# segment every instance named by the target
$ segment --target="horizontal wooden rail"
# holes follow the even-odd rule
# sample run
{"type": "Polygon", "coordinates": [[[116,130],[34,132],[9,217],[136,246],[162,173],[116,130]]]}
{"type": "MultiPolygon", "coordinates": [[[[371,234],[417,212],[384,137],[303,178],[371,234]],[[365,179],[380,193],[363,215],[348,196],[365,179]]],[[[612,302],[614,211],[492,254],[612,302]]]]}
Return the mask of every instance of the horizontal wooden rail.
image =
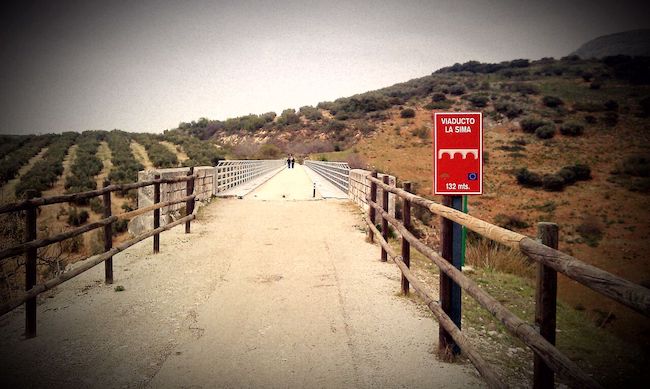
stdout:
{"type": "Polygon", "coordinates": [[[399,268],[404,276],[436,317],[441,326],[447,330],[454,340],[461,347],[461,353],[467,357],[473,364],[482,376],[488,383],[490,387],[497,388],[503,388],[507,387],[499,378],[497,374],[483,358],[478,353],[462,332],[442,309],[437,301],[431,297],[421,281],[415,277],[409,268],[404,262],[401,256],[398,256],[394,250],[384,239],[381,233],[370,221],[369,215],[365,215],[365,220],[369,227],[377,238],[379,243],[399,268]]]}
{"type": "Polygon", "coordinates": [[[0,260],[24,253],[31,249],[36,249],[60,242],[65,240],[99,228],[103,227],[120,219],[128,219],[134,216],[159,208],[186,201],[190,199],[194,199],[195,195],[191,195],[179,199],[157,204],[149,207],[136,210],[118,215],[111,216],[72,230],[46,238],[34,240],[20,244],[4,250],[0,251],[0,260]]]}
{"type": "Polygon", "coordinates": [[[433,213],[458,223],[490,239],[520,251],[534,260],[548,266],[574,280],[650,318],[650,289],[633,283],[620,277],[591,265],[585,263],[569,255],[548,247],[523,235],[491,224],[477,218],[410,193],[398,188],[392,187],[369,175],[368,179],[379,187],[396,195],[428,209],[433,213]]]}
{"type": "Polygon", "coordinates": [[[19,211],[32,207],[70,202],[90,198],[97,197],[106,193],[129,190],[147,186],[157,183],[170,183],[186,181],[194,179],[198,177],[196,174],[191,176],[183,176],[168,178],[162,178],[158,180],[152,180],[126,184],[115,184],[96,190],[56,196],[35,198],[7,204],[0,206],[0,214],[19,211]]]}
{"type": "Polygon", "coordinates": [[[376,203],[369,201],[369,205],[374,208],[377,213],[389,221],[412,246],[435,264],[448,276],[471,296],[484,308],[503,323],[510,332],[521,340],[546,362],[555,372],[569,381],[572,386],[579,387],[599,388],[601,386],[584,372],[573,362],[559,351],[556,347],[543,338],[535,329],[508,310],[493,297],[483,290],[473,281],[452,265],[431,248],[419,240],[406,229],[401,222],[386,212],[376,203]]]}
{"type": "Polygon", "coordinates": [[[116,254],[153,235],[170,229],[174,227],[196,218],[196,214],[194,213],[166,225],[142,234],[113,248],[106,252],[86,258],[81,264],[55,278],[49,280],[42,284],[37,285],[25,292],[19,297],[0,305],[0,316],[3,315],[16,308],[28,300],[33,298],[44,292],[53,288],[77,276],[110,258],[116,254]]]}

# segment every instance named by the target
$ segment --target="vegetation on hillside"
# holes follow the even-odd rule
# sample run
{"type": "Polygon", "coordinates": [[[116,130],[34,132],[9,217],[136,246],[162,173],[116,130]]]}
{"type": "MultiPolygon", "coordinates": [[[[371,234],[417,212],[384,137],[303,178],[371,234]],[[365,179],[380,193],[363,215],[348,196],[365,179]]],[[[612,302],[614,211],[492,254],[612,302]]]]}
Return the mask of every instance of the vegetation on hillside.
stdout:
{"type": "Polygon", "coordinates": [[[51,135],[43,135],[39,136],[33,135],[21,137],[5,137],[2,150],[3,157],[0,161],[0,185],[16,177],[20,168],[24,165],[33,157],[38,154],[41,149],[49,144],[54,137],[51,135]]]}
{"type": "Polygon", "coordinates": [[[146,134],[133,134],[132,138],[136,141],[144,146],[151,161],[156,168],[170,168],[178,166],[178,157],[166,147],[160,144],[159,141],[163,139],[160,135],[150,134],[146,134]]]}
{"type": "Polygon", "coordinates": [[[15,191],[16,197],[23,198],[26,190],[35,189],[36,196],[40,196],[44,190],[51,188],[59,177],[63,172],[63,161],[68,150],[74,143],[78,137],[78,133],[72,132],[64,132],[66,133],[54,136],[42,160],[38,161],[30,170],[21,177],[20,181],[16,186],[15,191]]]}
{"type": "Polygon", "coordinates": [[[138,178],[138,171],[144,168],[135,158],[130,148],[130,135],[126,132],[119,130],[113,130],[106,135],[106,139],[112,153],[111,161],[113,166],[108,176],[111,183],[118,184],[136,182],[138,178]]]}
{"type": "MultiPolygon", "coordinates": [[[[104,139],[106,132],[102,131],[84,131],[78,138],[76,143],[77,145],[75,160],[70,170],[71,174],[66,177],[65,185],[66,193],[75,193],[97,189],[97,185],[95,177],[100,173],[103,167],[103,162],[96,156],[100,141],[104,139]]],[[[80,205],[84,205],[88,203],[87,198],[76,203],[80,205]]]]}

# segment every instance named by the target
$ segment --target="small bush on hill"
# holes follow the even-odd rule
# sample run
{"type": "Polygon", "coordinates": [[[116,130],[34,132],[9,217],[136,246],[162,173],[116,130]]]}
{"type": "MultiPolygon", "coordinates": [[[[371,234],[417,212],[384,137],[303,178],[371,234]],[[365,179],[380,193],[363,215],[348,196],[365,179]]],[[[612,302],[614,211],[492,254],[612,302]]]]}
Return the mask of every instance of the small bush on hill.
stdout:
{"type": "Polygon", "coordinates": [[[471,95],[466,99],[471,102],[474,107],[481,108],[487,106],[487,104],[489,100],[487,96],[475,94],[476,95],[471,95]]]}
{"type": "Polygon", "coordinates": [[[550,124],[547,124],[537,128],[535,131],[535,135],[540,139],[548,139],[553,138],[556,132],[556,129],[554,125],[550,124]]]}
{"type": "Polygon", "coordinates": [[[512,119],[520,115],[524,111],[513,103],[505,101],[500,101],[494,104],[496,111],[503,114],[510,119],[512,119]]]}
{"type": "Polygon", "coordinates": [[[566,185],[570,185],[576,182],[576,174],[573,169],[572,169],[568,167],[564,167],[558,171],[557,175],[561,177],[564,181],[566,185]]]}
{"type": "Polygon", "coordinates": [[[84,210],[80,211],[75,207],[71,207],[68,211],[68,219],[67,221],[69,225],[75,226],[79,226],[83,224],[88,220],[89,216],[88,212],[84,210]]]}
{"type": "Polygon", "coordinates": [[[532,188],[542,186],[542,179],[539,174],[528,170],[527,168],[522,168],[516,172],[516,178],[518,183],[523,186],[532,188]]]}
{"type": "Polygon", "coordinates": [[[564,103],[560,98],[553,96],[551,96],[547,95],[542,98],[542,101],[544,105],[551,108],[555,108],[560,106],[564,104],[564,103]]]}
{"type": "Polygon", "coordinates": [[[570,166],[566,166],[561,169],[568,169],[572,170],[575,175],[575,180],[578,181],[590,180],[592,178],[591,175],[591,170],[589,166],[585,164],[577,164],[570,166]]]}
{"type": "Polygon", "coordinates": [[[640,155],[635,155],[627,158],[622,162],[621,166],[620,171],[625,174],[638,177],[650,177],[650,159],[648,156],[640,155]]]}
{"type": "Polygon", "coordinates": [[[430,138],[430,131],[426,126],[422,126],[417,128],[413,128],[411,131],[412,136],[417,137],[421,139],[426,140],[430,138]]]}
{"type": "Polygon", "coordinates": [[[466,91],[464,86],[460,85],[452,85],[449,89],[449,93],[456,96],[463,95],[465,92],[466,91]]]}
{"type": "Polygon", "coordinates": [[[583,134],[584,132],[584,127],[581,125],[574,122],[570,122],[568,123],[564,123],[564,124],[560,126],[560,132],[562,135],[569,136],[579,136],[583,134]]]}
{"type": "Polygon", "coordinates": [[[557,174],[551,174],[549,175],[545,175],[542,179],[542,186],[544,190],[549,191],[562,191],[566,185],[565,181],[561,175],[557,174]]]}
{"type": "Polygon", "coordinates": [[[595,116],[591,115],[586,115],[584,118],[585,123],[590,124],[595,124],[597,123],[597,119],[595,116]]]}
{"type": "Polygon", "coordinates": [[[597,247],[603,235],[603,230],[601,224],[598,219],[594,216],[588,215],[581,224],[577,226],[576,231],[584,238],[587,245],[593,247],[597,247]]]}
{"type": "Polygon", "coordinates": [[[438,102],[445,101],[446,99],[446,95],[443,93],[434,93],[432,96],[432,102],[438,102]]]}
{"type": "Polygon", "coordinates": [[[406,108],[401,111],[400,112],[400,117],[403,118],[411,118],[415,117],[415,112],[413,109],[409,108],[406,108]]]}
{"type": "Polygon", "coordinates": [[[615,100],[608,100],[603,104],[605,109],[609,111],[618,111],[619,105],[615,100]]]}
{"type": "Polygon", "coordinates": [[[520,126],[523,132],[529,133],[533,133],[537,130],[536,129],[542,126],[550,124],[549,122],[540,119],[528,117],[529,118],[525,118],[520,121],[520,126]]]}

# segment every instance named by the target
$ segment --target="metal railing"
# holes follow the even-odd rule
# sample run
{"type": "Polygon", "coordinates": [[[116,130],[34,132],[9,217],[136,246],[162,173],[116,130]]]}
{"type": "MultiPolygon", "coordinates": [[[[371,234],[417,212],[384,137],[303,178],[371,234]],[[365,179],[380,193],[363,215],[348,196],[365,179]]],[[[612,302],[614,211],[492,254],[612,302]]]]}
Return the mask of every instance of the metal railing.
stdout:
{"type": "Polygon", "coordinates": [[[286,162],[282,159],[278,160],[221,160],[216,167],[216,181],[215,194],[222,192],[269,172],[283,167],[286,162]]]}
{"type": "Polygon", "coordinates": [[[323,177],[347,194],[349,190],[349,176],[350,168],[347,162],[329,162],[305,160],[304,165],[308,167],[323,177]]]}

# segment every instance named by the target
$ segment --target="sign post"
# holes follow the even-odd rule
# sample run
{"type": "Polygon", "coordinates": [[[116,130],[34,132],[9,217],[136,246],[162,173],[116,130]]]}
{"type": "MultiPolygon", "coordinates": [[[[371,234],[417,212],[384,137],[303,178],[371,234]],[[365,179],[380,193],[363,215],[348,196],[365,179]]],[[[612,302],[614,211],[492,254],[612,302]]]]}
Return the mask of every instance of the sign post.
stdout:
{"type": "MultiPolygon", "coordinates": [[[[482,195],[482,159],[482,113],[433,113],[434,129],[433,157],[434,161],[434,194],[443,196],[443,204],[457,210],[467,212],[462,200],[465,195],[482,195]]],[[[443,217],[441,228],[441,255],[461,271],[464,260],[464,243],[462,226],[443,217]]],[[[440,302],[442,307],[459,329],[461,328],[461,288],[445,275],[441,273],[440,284],[440,302]]],[[[461,351],[448,333],[440,326],[439,345],[441,353],[456,355],[461,351]]]]}

